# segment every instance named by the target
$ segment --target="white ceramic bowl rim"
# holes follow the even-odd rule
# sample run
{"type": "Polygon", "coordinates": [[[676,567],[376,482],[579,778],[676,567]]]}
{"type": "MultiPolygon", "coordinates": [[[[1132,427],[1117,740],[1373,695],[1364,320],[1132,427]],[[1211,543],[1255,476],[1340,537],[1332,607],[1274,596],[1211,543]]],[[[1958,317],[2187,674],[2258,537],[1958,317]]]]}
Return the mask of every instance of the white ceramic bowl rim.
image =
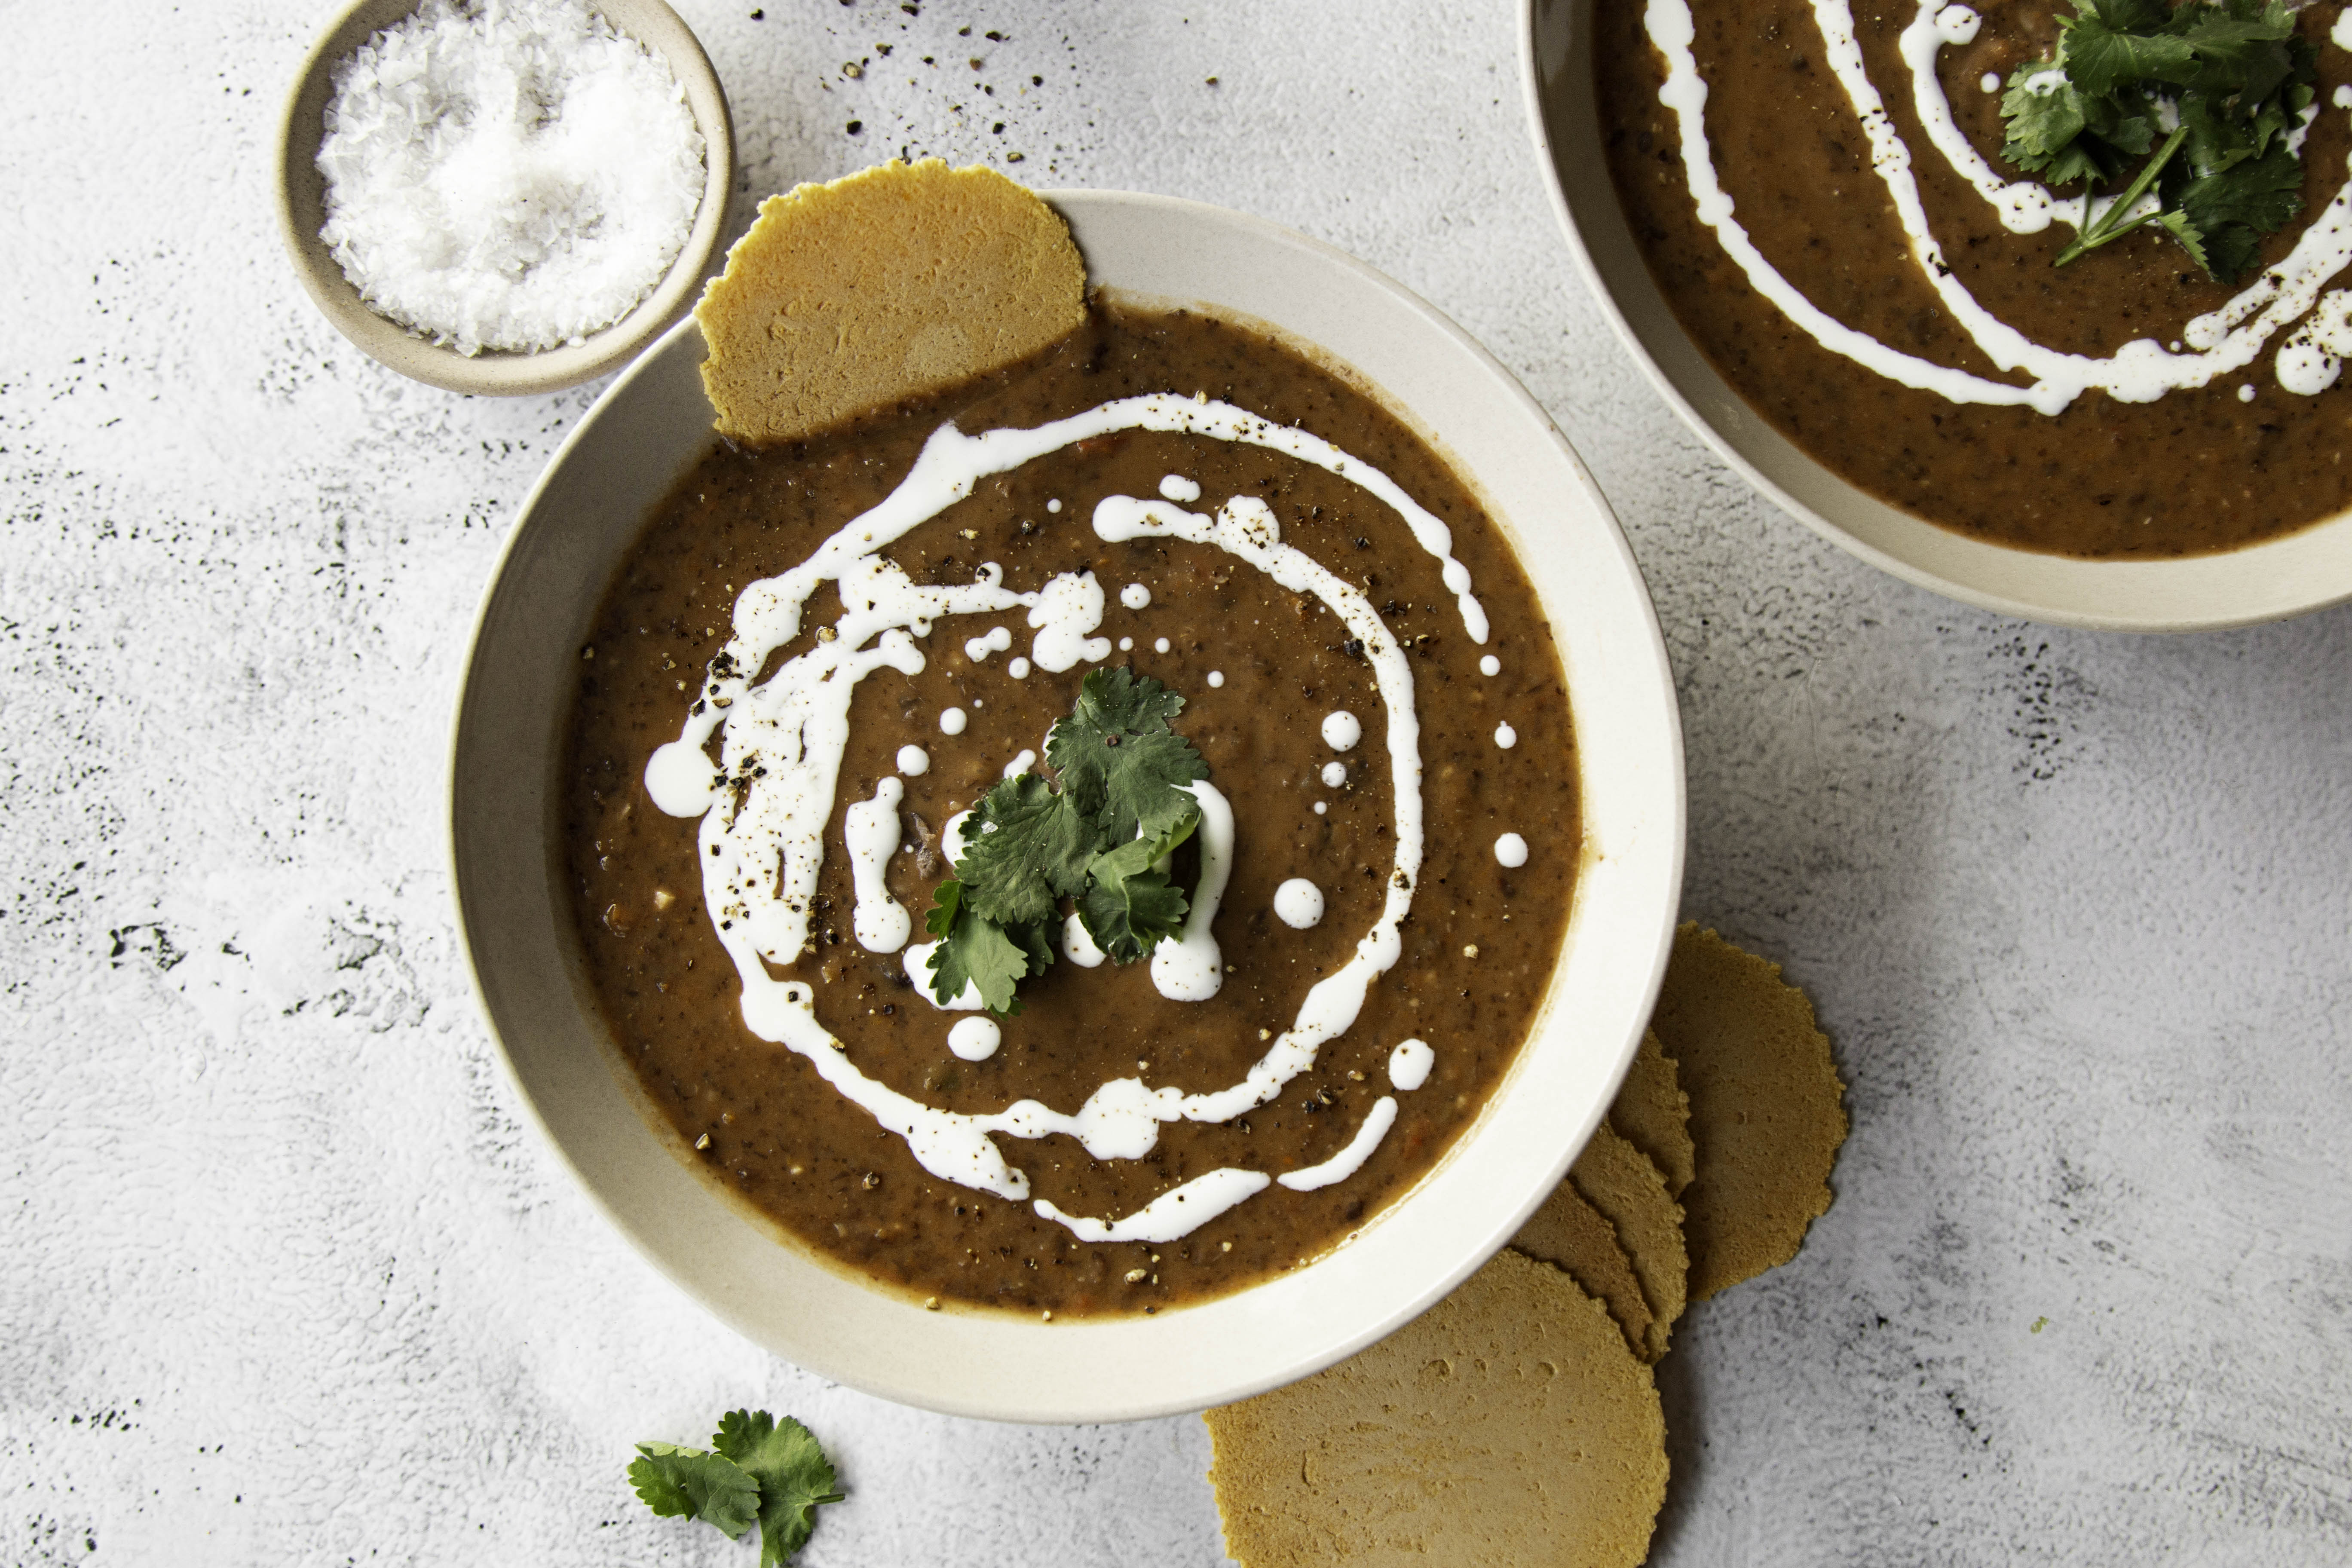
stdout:
{"type": "Polygon", "coordinates": [[[684,321],[608,389],[570,436],[521,509],[478,615],[453,722],[450,840],[457,916],[478,997],[526,1106],[600,1207],[654,1264],[746,1335],[811,1371],[886,1397],[952,1414],[1055,1423],[1138,1418],[1223,1404],[1305,1375],[1379,1339],[1430,1306],[1491,1255],[1549,1192],[1603,1112],[1644,1028],[1677,914],[1683,846],[1683,763],[1671,671],[1639,573],[1603,500],[1542,412],[1501,366],[1431,307],[1360,262],[1275,225],[1199,204],[1120,193],[1046,193],[1070,221],[1096,279],[1127,294],[1196,302],[1261,320],[1325,348],[1420,421],[1483,493],[1546,598],[1577,720],[1589,842],[1569,942],[1537,1029],[1503,1089],[1432,1174],[1350,1242],[1305,1268],[1231,1297],[1157,1315],[1045,1323],[1006,1312],[931,1311],[815,1262],[707,1186],[639,1111],[582,975],[557,840],[556,761],[580,647],[618,551],[635,538],[647,509],[709,442],[696,326],[684,321]]]}
{"type": "Polygon", "coordinates": [[[2154,632],[2200,631],[2265,622],[2316,610],[2352,598],[2352,513],[2244,549],[2220,554],[2158,561],[2084,561],[2012,549],[1962,535],[1903,512],[1838,477],[1769,425],[1732,388],[1684,332],[1635,247],[1601,154],[1588,60],[1593,0],[1525,0],[1520,37],[1523,89],[1534,145],[1575,265],[1620,339],[1658,394],[1719,458],[1790,515],[1853,555],[1912,584],[2000,614],[2095,629],[2154,632]]]}

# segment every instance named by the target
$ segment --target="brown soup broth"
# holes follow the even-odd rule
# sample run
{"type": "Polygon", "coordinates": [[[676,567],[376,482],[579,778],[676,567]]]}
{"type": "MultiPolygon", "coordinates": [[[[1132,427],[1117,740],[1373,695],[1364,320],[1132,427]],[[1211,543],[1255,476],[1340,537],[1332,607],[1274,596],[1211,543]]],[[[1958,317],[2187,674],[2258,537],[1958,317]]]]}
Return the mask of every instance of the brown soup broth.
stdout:
{"type": "MultiPolygon", "coordinates": [[[[1196,313],[1148,313],[1097,305],[1085,327],[1038,361],[835,437],[766,451],[713,450],[656,510],[600,608],[572,717],[562,798],[572,894],[590,976],[616,1043],[657,1111],[716,1180],[834,1263],[923,1296],[1065,1314],[1151,1310],[1240,1288],[1328,1249],[1425,1173],[1493,1090],[1527,1034],[1559,952],[1580,849],[1573,735],[1559,662],[1537,599],[1497,531],[1444,462],[1371,398],[1266,338],[1196,313]],[[1324,1161],[1347,1145],[1381,1094],[1396,1094],[1400,1119],[1355,1176],[1310,1193],[1273,1186],[1172,1244],[1087,1244],[1017,1203],[939,1179],[791,1049],[756,1037],[741,1021],[738,976],[709,925],[696,858],[697,824],[656,809],[642,780],[649,753],[674,738],[744,585],[789,568],[899,483],[927,436],[950,417],[964,430],[1034,426],[1136,393],[1199,391],[1317,434],[1386,472],[1447,523],[1494,628],[1484,647],[1470,642],[1437,567],[1394,512],[1345,479],[1281,454],[1194,435],[1135,432],[1087,442],[992,479],[887,551],[918,583],[967,583],[989,561],[1021,592],[1057,573],[1092,569],[1107,593],[1100,635],[1134,645],[1103,663],[1013,679],[1009,663],[1029,645],[1022,611],[943,619],[922,642],[922,672],[877,671],[856,688],[809,948],[789,973],[814,984],[816,1014],[866,1074],[943,1110],[987,1114],[1025,1098],[1067,1112],[1117,1077],[1203,1092],[1236,1084],[1378,917],[1394,849],[1385,716],[1370,671],[1336,616],[1217,549],[1167,539],[1106,544],[1088,522],[1105,495],[1154,496],[1171,473],[1199,482],[1203,510],[1235,494],[1268,501],[1288,542],[1362,586],[1409,651],[1420,724],[1427,847],[1400,961],[1372,985],[1360,1017],[1275,1100],[1227,1124],[1165,1123],[1149,1158],[1098,1163],[1070,1137],[995,1141],[1064,1213],[1115,1218],[1204,1172],[1234,1165],[1276,1174],[1324,1161]],[[1199,748],[1238,822],[1234,869],[1215,930],[1227,969],[1218,995],[1197,1005],[1160,997],[1144,963],[1083,970],[1066,961],[1024,981],[994,1056],[968,1063],[946,1048],[952,1022],[908,982],[898,953],[869,953],[854,938],[842,814],[892,773],[904,743],[930,753],[902,805],[931,831],[982,794],[1071,707],[1086,671],[1126,663],[1187,700],[1175,727],[1199,748]],[[1322,716],[1345,707],[1364,722],[1342,787],[1326,787],[1322,716]],[[1319,925],[1294,931],[1271,913],[1276,887],[1293,876],[1313,879],[1328,903],[1319,925]],[[1434,1073],[1413,1093],[1390,1089],[1389,1055],[1407,1037],[1436,1047],[1434,1073]],[[963,644],[998,624],[1013,631],[1013,649],[972,662],[963,644]],[[1533,851],[1522,868],[1499,866],[1494,842],[1517,830],[1533,851]],[[936,720],[950,705],[971,712],[971,729],[950,739],[936,720]],[[1121,606],[1126,584],[1149,585],[1147,609],[1121,606]]],[[[889,892],[920,921],[947,868],[922,873],[912,830],[886,871],[889,892]]],[[[830,584],[812,597],[791,658],[840,611],[830,584]]],[[[1174,870],[1188,888],[1197,862],[1187,847],[1174,870]]]]}
{"type": "MultiPolygon", "coordinates": [[[[2268,350],[2242,372],[2136,405],[2089,390],[2055,418],[2021,407],[1964,405],[1895,384],[1822,346],[1755,290],[1697,215],[1685,181],[1675,116],[1657,100],[1666,69],[1644,30],[1643,0],[1596,0],[1596,82],[1603,142],[1617,192],[1654,277],[1685,331],[1749,405],[1798,446],[1857,486],[1909,512],[1967,535],[2027,550],[2087,558],[2161,558],[2228,551],[2296,530],[2352,507],[2352,468],[2343,460],[2352,407],[2343,385],[2306,397],[2277,386],[2268,350]]],[[[1824,62],[1824,37],[1803,0],[1691,0],[1709,140],[1719,180],[1760,251],[1798,289],[1834,318],[1904,353],[2010,383],[1951,320],[1916,265],[1846,92],[1824,62]]],[[[1896,42],[1915,5],[1854,8],[1865,64],[1907,148],[1930,223],[1958,280],[1994,315],[2050,349],[2103,358],[2135,338],[2175,342],[2189,319],[2220,307],[2284,256],[2343,183],[2352,136],[2343,111],[2323,107],[2304,146],[2304,214],[2269,239],[2239,285],[2215,283],[2154,227],[2053,268],[2074,231],[2060,222],[2033,236],[2007,232],[1991,206],[1936,153],[1916,114],[1896,42]]],[[[2001,160],[2000,94],[1983,92],[1979,80],[2049,54],[2057,37],[2052,5],[1984,0],[1976,41],[1942,50],[1937,71],[1961,132],[2004,178],[2026,177],[2001,160]]],[[[2299,25],[2320,50],[2319,104],[2347,78],[2344,52],[2326,46],[2332,7],[2312,7],[2299,25]]]]}

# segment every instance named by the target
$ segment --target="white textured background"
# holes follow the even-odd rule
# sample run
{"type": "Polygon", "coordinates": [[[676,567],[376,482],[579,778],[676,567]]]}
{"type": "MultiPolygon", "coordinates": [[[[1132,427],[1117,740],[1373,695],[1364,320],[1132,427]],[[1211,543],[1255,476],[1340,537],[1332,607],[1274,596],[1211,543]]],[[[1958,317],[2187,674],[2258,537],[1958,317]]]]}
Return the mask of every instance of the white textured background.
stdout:
{"type": "MultiPolygon", "coordinates": [[[[520,1121],[453,952],[440,832],[446,710],[466,626],[512,507],[592,395],[472,402],[403,382],[344,344],[298,293],[268,224],[265,176],[280,92],[328,7],[254,0],[110,5],[0,2],[0,1563],[750,1563],[750,1551],[643,1511],[622,1480],[634,1440],[694,1438],[732,1404],[797,1412],[832,1445],[855,1498],[826,1513],[807,1563],[1213,1563],[1220,1555],[1198,1422],[1034,1431],[946,1421],[823,1384],[718,1328],[610,1236],[520,1121]]],[[[1491,346],[1545,402],[1616,502],[1655,593],[1686,706],[1693,826],[1686,910],[1784,963],[1816,996],[1853,1089],[1838,1204],[1794,1265],[1693,1312],[1664,1372],[1675,1472],[1655,1560],[1668,1564],[2317,1563],[2352,1557],[2352,1083],[2347,1083],[2351,615],[2163,642],[2049,631],[1958,608],[1872,574],[1742,492],[1651,395],[1570,272],[1522,121],[1510,5],[1404,4],[898,4],[683,1],[733,96],[751,199],[906,149],[965,160],[1022,150],[1028,181],[1173,192],[1257,212],[1349,248],[1424,293],[1491,346]],[[858,83],[837,73],[879,39],[898,52],[858,83]]]]}

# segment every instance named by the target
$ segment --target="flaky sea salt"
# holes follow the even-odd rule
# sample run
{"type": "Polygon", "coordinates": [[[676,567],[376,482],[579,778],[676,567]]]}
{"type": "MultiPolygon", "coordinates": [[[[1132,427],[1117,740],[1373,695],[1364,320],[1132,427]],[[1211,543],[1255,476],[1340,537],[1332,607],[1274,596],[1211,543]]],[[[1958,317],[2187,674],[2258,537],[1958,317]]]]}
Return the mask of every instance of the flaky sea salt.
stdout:
{"type": "Polygon", "coordinates": [[[426,0],[412,16],[373,37],[336,68],[317,164],[327,181],[322,239],[372,310],[468,355],[489,350],[530,352],[577,342],[621,319],[657,284],[684,246],[704,195],[706,146],[667,63],[613,28],[581,0],[426,0]]]}

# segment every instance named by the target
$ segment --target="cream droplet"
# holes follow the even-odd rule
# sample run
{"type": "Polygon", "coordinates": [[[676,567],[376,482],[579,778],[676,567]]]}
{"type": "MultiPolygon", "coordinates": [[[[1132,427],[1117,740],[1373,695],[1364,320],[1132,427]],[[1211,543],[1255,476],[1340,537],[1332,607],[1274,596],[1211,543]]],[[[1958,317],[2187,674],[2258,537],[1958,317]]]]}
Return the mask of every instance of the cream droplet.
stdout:
{"type": "Polygon", "coordinates": [[[1008,674],[1017,679],[1025,679],[1031,672],[1032,668],[1030,660],[1026,658],[1015,657],[1008,665],[1008,674]]]}
{"type": "Polygon", "coordinates": [[[1499,658],[1496,655],[1489,654],[1480,658],[1479,668],[1482,674],[1488,677],[1493,677],[1500,674],[1501,665],[1499,658]]]}
{"type": "Polygon", "coordinates": [[[1212,670],[1207,677],[1207,684],[1213,689],[1222,688],[1224,683],[1224,678],[1222,671],[1212,670]]]}
{"type": "Polygon", "coordinates": [[[1499,724],[1494,733],[1494,740],[1498,748],[1508,750],[1515,746],[1517,737],[1514,729],[1507,723],[1499,724]]]}
{"type": "Polygon", "coordinates": [[[2258,392],[2254,385],[2249,384],[2240,385],[2237,395],[2239,400],[2242,403],[2250,403],[2255,400],[2258,392]]]}
{"type": "Polygon", "coordinates": [[[1064,929],[1064,954],[1072,963],[1083,968],[1094,968],[1105,962],[1106,955],[1096,943],[1078,915],[1074,912],[1066,919],[1064,929]]]}
{"type": "Polygon", "coordinates": [[[1049,499],[1045,504],[1047,512],[1057,515],[1063,509],[1063,504],[1060,500],[1056,499],[1049,499]]]}
{"type": "Polygon", "coordinates": [[[897,768],[899,773],[909,777],[919,776],[927,772],[929,765],[929,754],[919,746],[908,744],[898,749],[895,760],[897,768]]]}
{"type": "Polygon", "coordinates": [[[1160,494],[1167,500],[1181,503],[1189,503],[1198,500],[1202,493],[1201,486],[1195,481],[1183,476],[1171,474],[1163,477],[1159,485],[1160,494]]]}
{"type": "Polygon", "coordinates": [[[950,707],[942,710],[937,722],[941,732],[951,737],[963,733],[968,724],[968,716],[962,708],[950,707]]]}
{"type": "Polygon", "coordinates": [[[1140,611],[1150,605],[1152,595],[1148,586],[1140,583],[1129,583],[1121,589],[1119,598],[1123,606],[1131,611],[1140,611]]]}
{"type": "Polygon", "coordinates": [[[998,1024],[989,1017],[974,1016],[960,1020],[948,1033],[948,1046],[951,1052],[963,1060],[975,1062],[983,1060],[995,1053],[1001,1043],[1002,1032],[998,1024]]]}
{"type": "Polygon", "coordinates": [[[1987,95],[1999,91],[2000,87],[2000,79],[1998,73],[1987,72],[1979,79],[1979,85],[1981,91],[1987,95]]]}
{"type": "Polygon", "coordinates": [[[1284,881],[1276,889],[1273,902],[1274,912],[1287,925],[1296,930],[1307,930],[1319,923],[1325,910],[1325,898],[1316,884],[1305,879],[1295,878],[1284,881]]]}
{"type": "Polygon", "coordinates": [[[1324,717],[1320,729],[1321,735],[1326,743],[1337,751],[1345,752],[1353,748],[1361,740],[1361,724],[1353,714],[1346,710],[1337,710],[1324,717]]]}
{"type": "Polygon", "coordinates": [[[1494,853],[1498,863],[1507,868],[1516,868],[1525,866],[1528,858],[1528,846],[1523,837],[1515,832],[1503,834],[1495,841],[1494,853]]]}
{"type": "Polygon", "coordinates": [[[1393,1048],[1390,1060],[1389,1074],[1392,1087],[1403,1091],[1417,1089],[1426,1082],[1433,1065],[1433,1049],[1428,1043],[1418,1038],[1408,1038],[1393,1048]]]}
{"type": "Polygon", "coordinates": [[[1335,761],[1325,763],[1320,773],[1321,781],[1327,787],[1338,788],[1345,784],[1347,777],[1347,769],[1344,763],[1335,761]]]}
{"type": "Polygon", "coordinates": [[[1171,645],[1169,638],[1161,637],[1155,640],[1154,648],[1156,652],[1164,655],[1170,652],[1171,645]]]}

